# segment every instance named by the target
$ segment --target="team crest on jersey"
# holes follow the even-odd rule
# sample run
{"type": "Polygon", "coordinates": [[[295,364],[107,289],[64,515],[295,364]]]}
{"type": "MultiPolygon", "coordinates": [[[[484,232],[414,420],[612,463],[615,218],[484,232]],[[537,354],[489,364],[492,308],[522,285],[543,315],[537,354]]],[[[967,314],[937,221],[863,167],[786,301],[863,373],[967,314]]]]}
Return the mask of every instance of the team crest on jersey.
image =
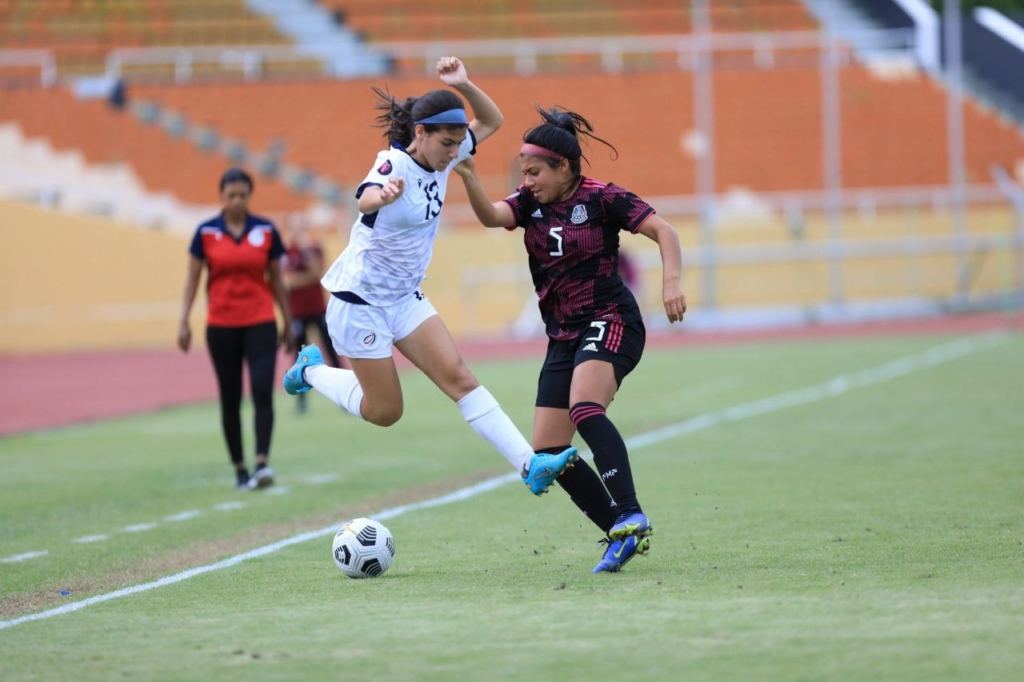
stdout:
{"type": "Polygon", "coordinates": [[[576,205],[573,210],[570,219],[573,224],[581,224],[587,221],[588,215],[585,205],[576,205]]]}
{"type": "Polygon", "coordinates": [[[259,248],[265,243],[265,229],[258,228],[250,231],[248,238],[249,243],[254,247],[259,248]]]}
{"type": "Polygon", "coordinates": [[[382,175],[387,175],[391,173],[393,169],[393,167],[389,159],[385,161],[377,170],[378,173],[382,175]]]}

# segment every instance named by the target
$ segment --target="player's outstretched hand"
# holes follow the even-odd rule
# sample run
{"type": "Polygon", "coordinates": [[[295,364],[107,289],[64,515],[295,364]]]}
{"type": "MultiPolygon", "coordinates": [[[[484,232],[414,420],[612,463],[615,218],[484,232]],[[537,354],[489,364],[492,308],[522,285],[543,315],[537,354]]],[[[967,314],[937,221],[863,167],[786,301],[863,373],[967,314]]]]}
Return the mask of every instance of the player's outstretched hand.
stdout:
{"type": "Polygon", "coordinates": [[[389,178],[386,185],[383,186],[380,191],[380,197],[384,205],[388,205],[400,198],[404,191],[404,179],[400,177],[396,178],[389,178]]]}
{"type": "Polygon", "coordinates": [[[437,64],[437,70],[440,80],[447,85],[454,87],[468,82],[468,75],[464,65],[457,57],[451,56],[441,57],[437,64]]]}
{"type": "Polygon", "coordinates": [[[464,178],[471,178],[475,173],[475,161],[472,157],[468,157],[454,166],[453,170],[459,175],[464,178]]]}

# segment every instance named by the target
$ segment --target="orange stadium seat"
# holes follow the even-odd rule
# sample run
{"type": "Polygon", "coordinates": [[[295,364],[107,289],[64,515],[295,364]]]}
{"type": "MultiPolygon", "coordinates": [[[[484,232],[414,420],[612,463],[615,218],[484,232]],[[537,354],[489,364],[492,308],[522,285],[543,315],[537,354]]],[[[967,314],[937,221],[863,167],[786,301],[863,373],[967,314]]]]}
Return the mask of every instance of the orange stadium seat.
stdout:
{"type": "MultiPolygon", "coordinates": [[[[537,121],[534,104],[567,106],[590,118],[600,134],[618,147],[621,157],[614,163],[600,144],[586,151],[596,175],[653,195],[688,194],[695,190],[694,160],[682,149],[682,139],[693,127],[692,81],[688,73],[674,72],[572,75],[573,89],[566,90],[564,75],[532,75],[525,97],[522,77],[489,75],[473,79],[501,105],[506,123],[476,159],[482,175],[491,182],[495,193],[514,187],[513,157],[523,132],[537,121]]],[[[239,137],[258,150],[277,140],[285,141],[285,159],[324,174],[349,189],[362,179],[385,142],[371,125],[375,112],[371,85],[387,85],[396,96],[417,95],[439,86],[438,81],[421,77],[395,80],[137,87],[137,94],[183,112],[190,119],[239,137]],[[265,107],[265,102],[282,102],[283,106],[265,107]]],[[[721,192],[739,186],[758,191],[816,189],[823,188],[820,73],[815,69],[727,70],[714,75],[715,105],[716,186],[721,192]]],[[[944,92],[925,78],[895,82],[879,81],[861,67],[843,70],[842,122],[843,182],[846,187],[912,186],[948,182],[944,130],[944,92]]],[[[983,181],[992,162],[1011,164],[1024,154],[1024,140],[1012,129],[968,103],[968,172],[973,179],[983,181]]]]}
{"type": "MultiPolygon", "coordinates": [[[[600,144],[586,150],[594,175],[654,196],[688,194],[695,192],[696,163],[684,146],[694,127],[691,74],[670,63],[658,68],[613,75],[595,72],[543,73],[528,77],[471,68],[474,80],[500,104],[507,122],[477,157],[480,171],[493,196],[512,189],[517,181],[514,159],[523,132],[538,121],[533,105],[564,105],[592,119],[598,134],[616,145],[621,155],[614,163],[600,144]]],[[[319,79],[166,85],[129,81],[130,100],[148,99],[183,115],[190,124],[209,127],[258,151],[280,145],[284,162],[333,180],[349,192],[365,175],[385,141],[372,125],[375,113],[372,86],[386,86],[399,98],[443,86],[420,71],[371,80],[336,81],[319,79]]],[[[756,191],[819,189],[823,188],[821,76],[814,61],[808,67],[721,69],[714,73],[716,190],[741,187],[756,191]]],[[[854,66],[841,70],[842,183],[847,187],[915,186],[948,182],[943,91],[924,76],[892,82],[877,79],[862,67],[854,66]]],[[[414,31],[431,30],[430,38],[465,37],[593,34],[605,27],[640,34],[689,31],[689,13],[684,4],[665,0],[637,3],[595,0],[581,14],[578,3],[561,0],[495,0],[486,16],[468,0],[380,0],[373,4],[339,0],[321,2],[344,13],[349,25],[377,21],[410,27],[408,35],[389,30],[378,39],[423,39],[414,31]]],[[[246,13],[242,0],[57,1],[0,0],[3,40],[57,44],[65,58],[101,61],[110,41],[151,45],[226,31],[240,41],[267,23],[246,13]]],[[[49,137],[57,147],[80,147],[91,161],[130,160],[149,188],[172,190],[184,201],[208,202],[216,199],[211,184],[227,162],[97,102],[79,102],[63,91],[14,92],[0,99],[0,118],[19,120],[28,134],[49,137]]],[[[796,0],[739,0],[713,4],[712,26],[719,31],[814,29],[814,20],[796,0]]],[[[1012,164],[1024,154],[1021,136],[969,102],[966,108],[968,180],[986,181],[990,163],[1012,164]]],[[[280,182],[262,181],[260,205],[286,210],[308,204],[309,199],[293,194],[280,182]]],[[[457,183],[451,200],[460,201],[457,183]]]]}
{"type": "MultiPolygon", "coordinates": [[[[560,36],[649,35],[685,33],[692,31],[690,7],[675,0],[652,0],[640,3],[598,0],[584,4],[569,1],[505,0],[483,4],[464,0],[443,0],[427,3],[410,0],[383,0],[370,4],[347,0],[323,0],[322,4],[338,11],[348,26],[362,34],[370,42],[393,41],[426,41],[440,39],[535,38],[560,36]]],[[[800,3],[793,0],[739,0],[729,3],[711,3],[710,11],[713,30],[721,32],[803,30],[815,28],[816,22],[800,3]]]]}
{"type": "MultiPolygon", "coordinates": [[[[46,137],[56,149],[79,149],[89,163],[129,162],[149,191],[170,191],[183,201],[201,204],[215,204],[219,201],[216,184],[220,175],[229,164],[222,156],[200,152],[187,140],[172,138],[156,127],[142,125],[130,113],[112,110],[104,101],[79,101],[65,90],[22,90],[10,92],[0,99],[0,120],[16,120],[27,137],[46,137]]],[[[296,195],[281,183],[257,177],[259,196],[258,205],[266,210],[290,210],[305,207],[310,203],[309,198],[296,195]]]]}
{"type": "Polygon", "coordinates": [[[9,0],[0,5],[0,48],[16,49],[47,49],[55,52],[60,70],[65,74],[97,73],[103,70],[105,56],[112,48],[146,46],[239,45],[264,45],[287,44],[288,40],[265,17],[249,12],[243,0],[112,0],[105,2],[89,2],[85,0],[9,0]]]}

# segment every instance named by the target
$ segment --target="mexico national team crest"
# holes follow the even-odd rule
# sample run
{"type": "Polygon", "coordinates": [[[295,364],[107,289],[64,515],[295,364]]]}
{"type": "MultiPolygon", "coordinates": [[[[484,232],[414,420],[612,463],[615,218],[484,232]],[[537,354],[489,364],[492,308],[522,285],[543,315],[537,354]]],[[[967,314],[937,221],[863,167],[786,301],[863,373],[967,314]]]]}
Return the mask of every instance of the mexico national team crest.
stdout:
{"type": "Polygon", "coordinates": [[[576,205],[573,210],[570,219],[573,224],[581,224],[587,221],[588,215],[585,205],[576,205]]]}

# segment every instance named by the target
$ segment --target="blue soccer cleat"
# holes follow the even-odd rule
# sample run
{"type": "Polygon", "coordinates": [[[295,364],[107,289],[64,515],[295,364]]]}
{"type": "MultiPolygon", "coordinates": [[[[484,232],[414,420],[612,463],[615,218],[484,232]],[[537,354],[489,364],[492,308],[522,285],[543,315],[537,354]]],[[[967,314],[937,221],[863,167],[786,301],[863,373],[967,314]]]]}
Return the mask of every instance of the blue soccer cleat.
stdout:
{"type": "Polygon", "coordinates": [[[303,372],[306,368],[324,364],[322,353],[316,345],[307,345],[302,348],[295,363],[287,371],[284,376],[283,383],[285,391],[291,395],[295,395],[307,392],[313,387],[305,379],[303,372]]]}
{"type": "Polygon", "coordinates": [[[567,469],[572,467],[579,460],[578,450],[572,446],[558,454],[534,454],[531,458],[527,475],[523,477],[525,483],[533,494],[538,496],[544,494],[557,477],[567,469]]]}
{"type": "Polygon", "coordinates": [[[635,556],[646,554],[650,547],[650,538],[630,535],[621,540],[604,539],[600,542],[609,544],[601,560],[591,573],[609,572],[613,573],[618,571],[635,556]]]}
{"type": "Polygon", "coordinates": [[[653,527],[647,515],[642,512],[626,512],[619,515],[616,522],[608,532],[608,536],[613,540],[621,540],[629,536],[643,537],[647,537],[653,534],[653,527]]]}

